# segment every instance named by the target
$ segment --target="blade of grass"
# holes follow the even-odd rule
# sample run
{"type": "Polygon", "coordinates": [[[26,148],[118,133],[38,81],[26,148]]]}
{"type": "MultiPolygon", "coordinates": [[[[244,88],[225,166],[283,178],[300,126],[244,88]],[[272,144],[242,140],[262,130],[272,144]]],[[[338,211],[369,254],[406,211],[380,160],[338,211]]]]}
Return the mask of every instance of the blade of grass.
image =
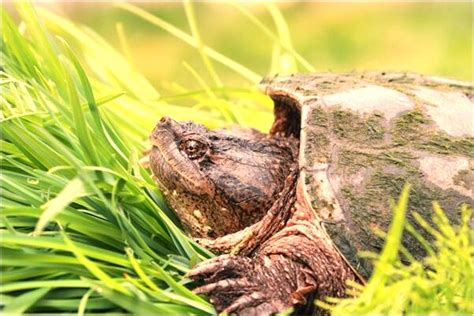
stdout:
{"type": "MultiPolygon", "coordinates": [[[[293,47],[292,43],[289,29],[283,16],[281,12],[278,8],[276,4],[270,2],[266,2],[265,5],[271,16],[277,29],[279,40],[281,42],[283,47],[288,47],[295,51],[291,48],[293,47]]],[[[293,73],[297,72],[297,67],[294,56],[285,52],[284,54],[280,56],[280,69],[285,73],[293,73]]]]}
{"type": "MultiPolygon", "coordinates": [[[[284,49],[288,52],[304,67],[306,71],[312,72],[316,72],[316,68],[313,66],[296,51],[291,45],[291,40],[288,47],[288,42],[283,40],[272,32],[269,28],[262,23],[255,15],[245,8],[242,4],[235,2],[230,2],[230,4],[238,10],[263,32],[267,37],[275,42],[284,49]]],[[[274,19],[275,23],[277,21],[274,19]]]]}
{"type": "Polygon", "coordinates": [[[195,13],[194,11],[192,2],[189,0],[184,0],[183,2],[187,19],[192,35],[198,44],[198,51],[205,66],[214,82],[218,87],[222,87],[223,85],[213,66],[204,50],[205,45],[204,44],[199,33],[195,17],[195,13]]]}
{"type": "MultiPolygon", "coordinates": [[[[120,8],[136,15],[165,30],[182,41],[195,48],[199,48],[199,42],[193,37],[179,29],[173,25],[155,16],[136,6],[126,3],[117,3],[116,6],[120,8]]],[[[207,46],[203,46],[201,51],[211,58],[233,70],[254,84],[258,83],[261,79],[261,76],[250,70],[242,65],[212,49],[207,46]]]]}
{"type": "Polygon", "coordinates": [[[44,287],[24,293],[9,301],[4,307],[2,311],[4,315],[8,315],[12,316],[21,315],[48,293],[51,289],[44,287]]]}
{"type": "Polygon", "coordinates": [[[84,294],[80,301],[78,308],[77,316],[84,316],[87,306],[87,304],[89,300],[89,298],[94,291],[95,290],[91,289],[84,294]]]}
{"type": "Polygon", "coordinates": [[[109,276],[92,261],[87,258],[78,247],[76,247],[74,243],[70,240],[64,232],[62,234],[64,240],[70,251],[74,254],[81,264],[82,264],[94,275],[100,280],[109,288],[124,294],[129,295],[129,291],[126,288],[109,276]]]}
{"type": "Polygon", "coordinates": [[[74,178],[60,193],[60,194],[53,199],[49,201],[43,206],[45,210],[39,219],[33,234],[38,236],[43,231],[47,224],[57,216],[61,212],[71,203],[77,199],[87,194],[87,192],[82,181],[78,178],[74,178]]]}
{"type": "Polygon", "coordinates": [[[116,32],[118,36],[119,41],[121,50],[122,50],[122,53],[126,59],[127,60],[131,63],[133,59],[132,56],[130,49],[124,29],[123,23],[119,22],[115,24],[116,28],[116,32]]]}
{"type": "Polygon", "coordinates": [[[74,279],[62,279],[60,280],[41,280],[20,282],[5,284],[0,287],[0,293],[5,293],[17,291],[22,290],[32,289],[47,288],[89,288],[90,284],[86,281],[74,279]]]}

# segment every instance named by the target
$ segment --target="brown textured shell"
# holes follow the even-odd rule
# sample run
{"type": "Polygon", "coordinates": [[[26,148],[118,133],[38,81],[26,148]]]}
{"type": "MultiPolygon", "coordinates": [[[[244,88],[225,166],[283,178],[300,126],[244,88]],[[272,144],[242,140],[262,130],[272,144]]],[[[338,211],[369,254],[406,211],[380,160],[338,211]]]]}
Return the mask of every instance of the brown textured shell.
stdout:
{"type": "MultiPolygon", "coordinates": [[[[409,220],[413,220],[413,211],[417,211],[426,219],[431,218],[431,201],[438,201],[452,222],[458,221],[459,206],[463,203],[473,204],[472,196],[474,139],[473,135],[473,113],[474,109],[473,84],[464,82],[415,74],[378,72],[374,73],[322,74],[282,76],[262,81],[263,90],[275,101],[275,120],[272,133],[291,133],[300,135],[300,150],[299,161],[306,199],[323,223],[326,230],[340,251],[356,270],[364,276],[370,275],[371,267],[356,255],[359,250],[379,251],[384,241],[374,233],[378,229],[386,231],[391,220],[390,199],[397,198],[405,182],[410,182],[412,186],[408,215],[409,220]]],[[[402,243],[416,257],[423,256],[423,248],[406,233],[402,243]]]]}

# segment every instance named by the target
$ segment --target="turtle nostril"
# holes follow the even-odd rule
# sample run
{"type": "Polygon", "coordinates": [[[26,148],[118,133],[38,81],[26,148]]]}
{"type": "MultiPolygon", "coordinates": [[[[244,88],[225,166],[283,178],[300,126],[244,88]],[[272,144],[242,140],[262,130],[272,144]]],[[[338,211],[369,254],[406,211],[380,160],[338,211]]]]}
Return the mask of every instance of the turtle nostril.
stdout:
{"type": "Polygon", "coordinates": [[[160,120],[160,123],[166,123],[170,121],[170,118],[165,116],[166,117],[162,117],[160,120]]]}

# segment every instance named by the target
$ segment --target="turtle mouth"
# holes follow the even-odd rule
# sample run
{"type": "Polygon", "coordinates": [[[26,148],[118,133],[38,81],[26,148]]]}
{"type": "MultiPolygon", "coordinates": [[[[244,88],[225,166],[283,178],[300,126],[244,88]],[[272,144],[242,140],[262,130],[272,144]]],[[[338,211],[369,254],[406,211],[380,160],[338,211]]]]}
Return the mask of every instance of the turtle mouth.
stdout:
{"type": "Polygon", "coordinates": [[[299,139],[300,135],[301,121],[301,115],[300,106],[297,101],[293,98],[287,95],[272,95],[271,97],[274,102],[274,115],[275,119],[269,133],[273,137],[294,137],[299,139]]]}

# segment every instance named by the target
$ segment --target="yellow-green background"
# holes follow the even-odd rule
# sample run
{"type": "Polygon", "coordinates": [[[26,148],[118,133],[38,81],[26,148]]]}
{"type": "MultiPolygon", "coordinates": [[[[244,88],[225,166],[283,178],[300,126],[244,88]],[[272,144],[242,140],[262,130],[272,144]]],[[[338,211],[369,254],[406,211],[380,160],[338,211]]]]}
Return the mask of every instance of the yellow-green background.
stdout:
{"type": "MultiPolygon", "coordinates": [[[[319,71],[344,71],[370,69],[413,71],[468,80],[472,80],[472,3],[325,3],[304,2],[278,4],[288,24],[295,49],[300,53],[319,71]]],[[[88,25],[118,47],[117,23],[122,23],[130,49],[131,59],[135,66],[159,88],[164,82],[178,82],[191,87],[196,84],[182,63],[187,62],[198,70],[203,70],[199,54],[192,48],[160,29],[124,11],[105,3],[57,3],[46,5],[65,14],[74,21],[88,25]]],[[[223,3],[196,3],[194,6],[201,35],[207,45],[262,75],[268,73],[273,43],[231,5],[223,3]]],[[[143,8],[188,32],[189,28],[182,4],[178,2],[138,4],[143,8]]],[[[275,30],[272,19],[262,4],[248,4],[247,7],[271,28],[275,30]]],[[[240,80],[234,74],[226,76],[226,70],[217,65],[218,70],[224,72],[224,83],[238,85],[240,80]]]]}

